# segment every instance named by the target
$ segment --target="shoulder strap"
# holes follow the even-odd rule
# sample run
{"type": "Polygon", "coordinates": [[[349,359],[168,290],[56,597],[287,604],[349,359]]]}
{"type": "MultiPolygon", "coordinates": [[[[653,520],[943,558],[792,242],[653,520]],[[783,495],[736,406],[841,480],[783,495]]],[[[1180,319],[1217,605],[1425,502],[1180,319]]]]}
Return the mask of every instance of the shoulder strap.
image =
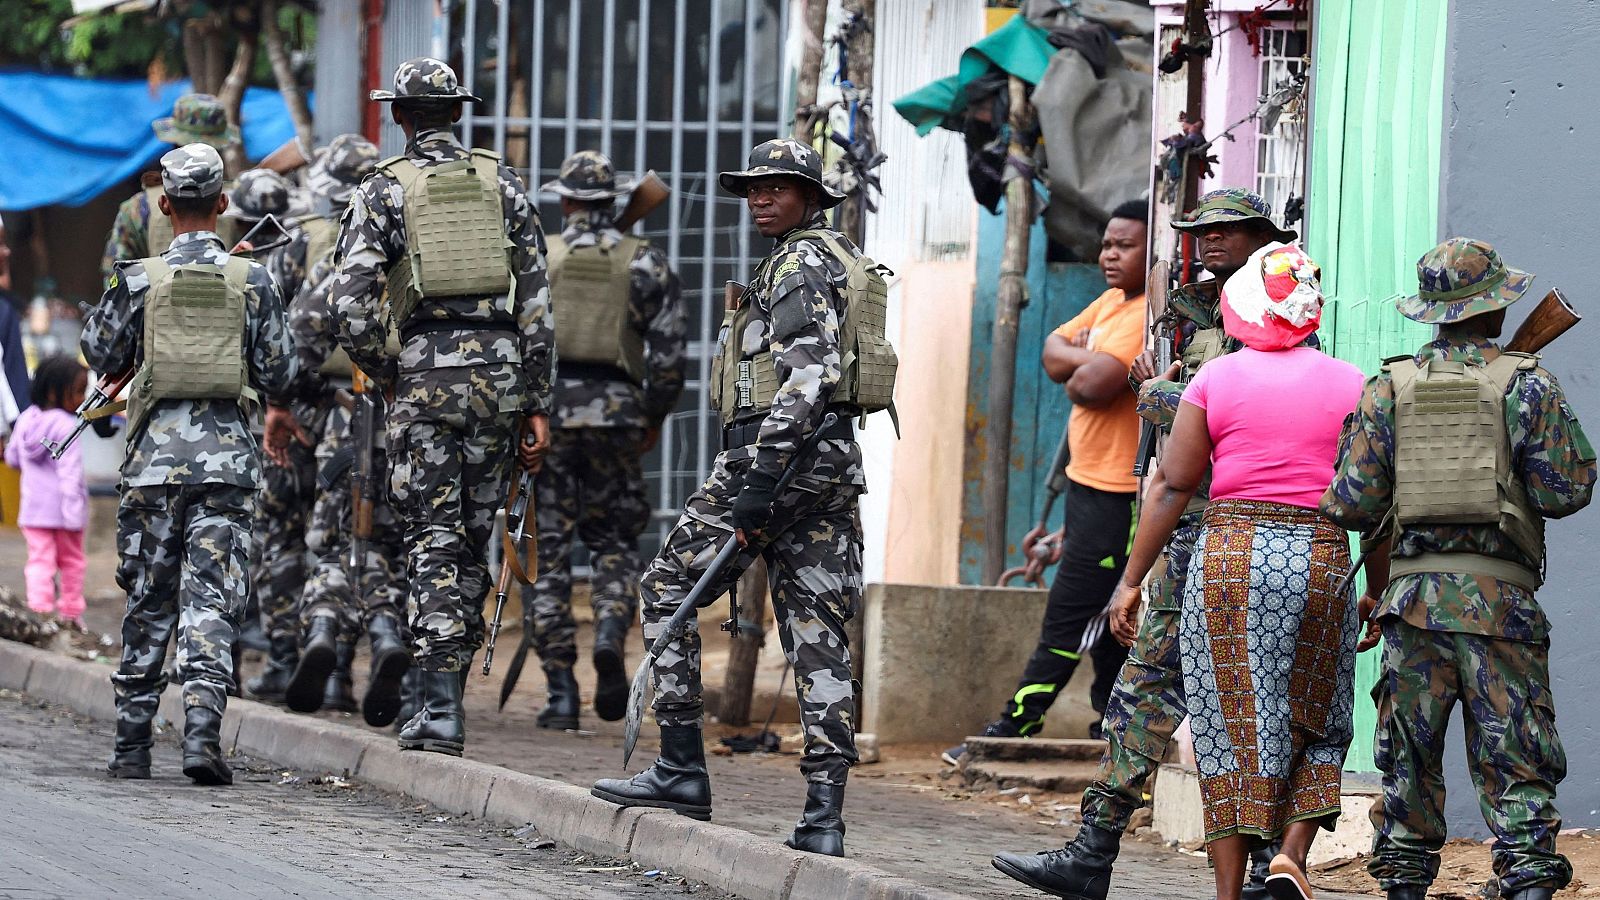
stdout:
{"type": "Polygon", "coordinates": [[[224,267],[224,275],[229,287],[241,293],[247,290],[249,277],[252,267],[251,261],[244,257],[230,256],[224,267]]]}
{"type": "Polygon", "coordinates": [[[1414,382],[1421,370],[1414,357],[1408,356],[1398,356],[1385,361],[1382,370],[1390,373],[1394,386],[1394,394],[1397,399],[1402,390],[1414,382]]]}
{"type": "Polygon", "coordinates": [[[151,286],[170,277],[172,267],[161,257],[157,256],[138,260],[144,269],[151,286]]]}
{"type": "Polygon", "coordinates": [[[642,247],[648,245],[646,241],[630,235],[626,235],[611,252],[611,258],[614,271],[623,271],[631,267],[633,261],[642,247]]]}
{"type": "Polygon", "coordinates": [[[559,267],[570,254],[572,248],[558,235],[547,235],[546,241],[547,245],[546,262],[547,270],[553,270],[559,267]]]}
{"type": "Polygon", "coordinates": [[[424,174],[422,169],[412,160],[402,155],[389,158],[378,164],[377,169],[393,177],[400,182],[403,191],[409,191],[412,187],[424,174]]]}
{"type": "Polygon", "coordinates": [[[1486,374],[1502,396],[1506,394],[1518,372],[1534,370],[1538,365],[1540,357],[1535,354],[1529,354],[1512,351],[1503,351],[1500,355],[1489,361],[1485,368],[1486,374]]]}

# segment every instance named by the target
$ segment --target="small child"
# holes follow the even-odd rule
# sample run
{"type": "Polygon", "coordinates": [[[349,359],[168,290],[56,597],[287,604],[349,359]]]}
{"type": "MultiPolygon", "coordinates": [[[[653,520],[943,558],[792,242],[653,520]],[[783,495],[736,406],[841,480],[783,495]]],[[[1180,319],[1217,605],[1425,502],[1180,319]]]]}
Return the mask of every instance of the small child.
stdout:
{"type": "Polygon", "coordinates": [[[85,606],[83,591],[85,566],[84,533],[87,523],[87,496],[80,444],[75,442],[59,460],[52,460],[43,440],[63,441],[76,426],[75,410],[83,401],[87,387],[87,369],[73,356],[53,356],[41,362],[34,375],[31,391],[32,404],[17,420],[4,455],[8,464],[21,470],[21,500],[18,521],[26,541],[28,558],[24,571],[29,609],[39,613],[59,615],[81,631],[85,606]],[[60,574],[60,594],[57,602],[55,579],[60,574]]]}

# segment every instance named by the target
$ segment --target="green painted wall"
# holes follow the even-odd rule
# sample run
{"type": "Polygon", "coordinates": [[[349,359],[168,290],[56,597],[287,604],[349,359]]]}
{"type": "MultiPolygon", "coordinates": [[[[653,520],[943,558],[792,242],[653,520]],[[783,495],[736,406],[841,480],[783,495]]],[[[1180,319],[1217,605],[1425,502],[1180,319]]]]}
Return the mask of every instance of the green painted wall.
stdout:
{"type": "MultiPolygon", "coordinates": [[[[1399,316],[1392,301],[1415,288],[1415,262],[1437,239],[1448,0],[1410,0],[1401,4],[1368,0],[1317,0],[1313,60],[1313,107],[1305,247],[1321,266],[1327,303],[1321,332],[1331,353],[1374,373],[1383,358],[1412,351],[1427,339],[1430,330],[1399,316]]],[[[1358,658],[1355,734],[1346,768],[1372,772],[1372,741],[1376,710],[1368,699],[1378,671],[1378,650],[1358,658]]]]}

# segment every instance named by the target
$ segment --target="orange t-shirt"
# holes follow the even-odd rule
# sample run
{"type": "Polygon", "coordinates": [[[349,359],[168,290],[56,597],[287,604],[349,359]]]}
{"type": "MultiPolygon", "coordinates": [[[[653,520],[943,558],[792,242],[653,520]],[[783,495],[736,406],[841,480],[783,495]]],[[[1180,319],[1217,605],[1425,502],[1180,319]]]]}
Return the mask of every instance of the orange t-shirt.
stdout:
{"type": "MultiPolygon", "coordinates": [[[[1132,473],[1140,432],[1134,392],[1123,391],[1110,405],[1099,408],[1074,407],[1069,422],[1070,462],[1065,472],[1072,481],[1104,491],[1125,493],[1137,491],[1137,480],[1132,473]]],[[[1056,329],[1055,333],[1069,338],[1085,328],[1089,329],[1088,350],[1111,354],[1127,367],[1144,351],[1146,307],[1143,295],[1127,299],[1123,290],[1112,288],[1105,292],[1076,317],[1056,329]]]]}

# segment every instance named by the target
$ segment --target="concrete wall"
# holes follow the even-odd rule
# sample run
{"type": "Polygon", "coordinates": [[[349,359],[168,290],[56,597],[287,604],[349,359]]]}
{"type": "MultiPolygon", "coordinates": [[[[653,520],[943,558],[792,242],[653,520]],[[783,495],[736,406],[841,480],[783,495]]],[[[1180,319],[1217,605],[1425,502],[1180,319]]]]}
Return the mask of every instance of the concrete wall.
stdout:
{"type": "MultiPolygon", "coordinates": [[[[1538,274],[1532,296],[1511,310],[1508,334],[1547,289],[1562,286],[1591,319],[1547,350],[1544,363],[1558,378],[1592,439],[1600,438],[1600,384],[1592,347],[1597,333],[1592,257],[1600,239],[1600,218],[1594,211],[1593,149],[1600,137],[1594,108],[1600,103],[1600,70],[1593,53],[1600,40],[1600,5],[1549,0],[1519,3],[1513,16],[1504,2],[1454,0],[1450,20],[1439,236],[1466,235],[1491,241],[1511,265],[1538,274]]],[[[1539,596],[1552,624],[1551,666],[1560,731],[1570,769],[1558,795],[1567,826],[1600,826],[1600,692],[1600,617],[1595,616],[1595,546],[1600,537],[1600,513],[1593,508],[1551,525],[1547,583],[1539,596]]],[[[1449,821],[1459,831],[1483,831],[1458,738],[1451,736],[1449,765],[1449,821]]],[[[1413,259],[1427,248],[1407,248],[1413,259]]]]}

